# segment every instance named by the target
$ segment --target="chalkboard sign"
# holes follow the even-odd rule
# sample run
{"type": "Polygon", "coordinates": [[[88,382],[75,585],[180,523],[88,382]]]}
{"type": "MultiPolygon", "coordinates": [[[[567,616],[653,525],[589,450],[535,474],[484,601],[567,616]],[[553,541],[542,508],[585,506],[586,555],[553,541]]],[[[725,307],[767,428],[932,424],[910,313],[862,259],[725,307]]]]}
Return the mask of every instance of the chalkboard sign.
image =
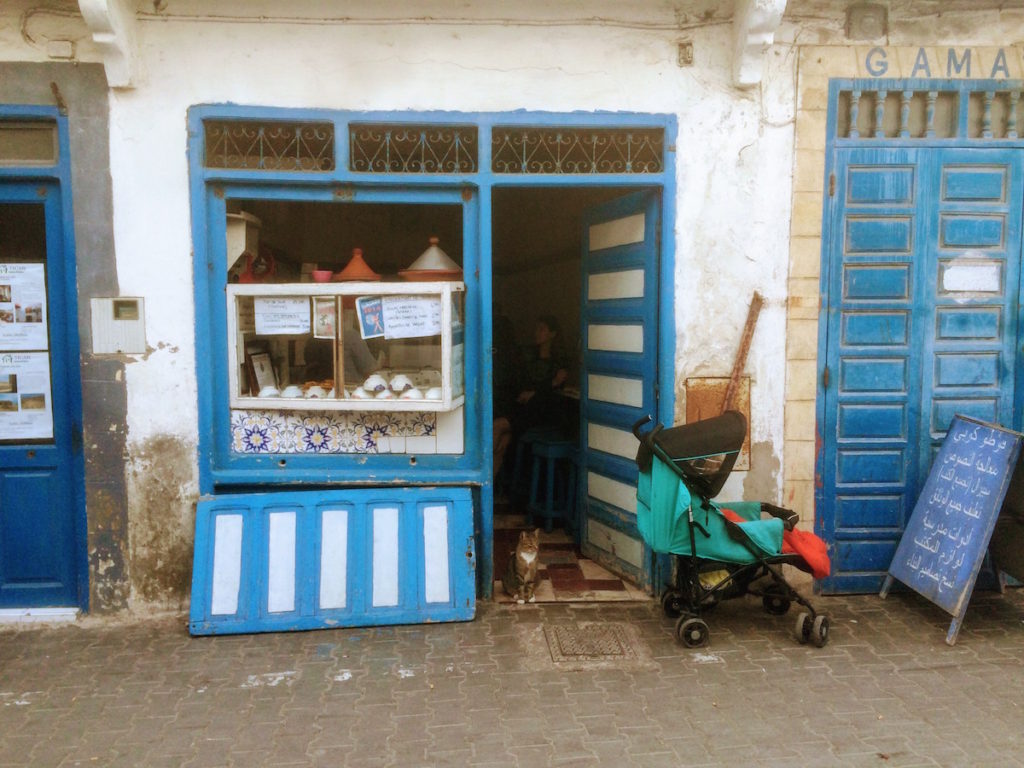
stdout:
{"type": "Polygon", "coordinates": [[[954,644],[1020,455],[1022,435],[993,424],[989,424],[957,415],[953,420],[901,539],[881,591],[884,599],[895,578],[955,616],[945,641],[954,644]]]}

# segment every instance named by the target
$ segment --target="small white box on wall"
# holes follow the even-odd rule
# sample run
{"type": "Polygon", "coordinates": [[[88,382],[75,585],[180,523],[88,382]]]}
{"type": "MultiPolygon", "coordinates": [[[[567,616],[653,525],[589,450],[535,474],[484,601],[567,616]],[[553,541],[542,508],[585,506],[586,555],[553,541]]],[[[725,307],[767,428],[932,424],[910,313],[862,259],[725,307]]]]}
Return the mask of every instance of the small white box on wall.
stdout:
{"type": "Polygon", "coordinates": [[[146,350],[146,341],[144,315],[144,300],[139,297],[113,297],[109,298],[91,298],[93,354],[144,354],[146,350]]]}

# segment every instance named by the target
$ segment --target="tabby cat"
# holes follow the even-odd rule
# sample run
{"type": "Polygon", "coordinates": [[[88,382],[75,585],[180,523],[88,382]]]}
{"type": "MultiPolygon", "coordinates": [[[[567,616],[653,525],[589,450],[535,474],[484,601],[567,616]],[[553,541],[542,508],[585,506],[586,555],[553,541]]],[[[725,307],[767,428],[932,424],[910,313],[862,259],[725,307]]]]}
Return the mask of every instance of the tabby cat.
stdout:
{"type": "Polygon", "coordinates": [[[515,598],[517,603],[534,602],[535,598],[534,594],[536,586],[539,555],[539,545],[540,529],[538,528],[531,532],[523,530],[520,534],[516,549],[510,555],[506,572],[502,580],[503,587],[506,593],[515,598]]]}

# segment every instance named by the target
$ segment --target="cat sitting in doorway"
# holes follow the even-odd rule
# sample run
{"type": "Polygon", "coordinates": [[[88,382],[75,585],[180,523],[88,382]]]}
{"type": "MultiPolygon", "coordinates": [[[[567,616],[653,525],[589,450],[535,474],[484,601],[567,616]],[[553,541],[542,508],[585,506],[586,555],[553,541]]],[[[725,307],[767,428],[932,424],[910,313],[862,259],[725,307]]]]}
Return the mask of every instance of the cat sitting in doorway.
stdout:
{"type": "Polygon", "coordinates": [[[502,579],[503,588],[508,595],[516,599],[516,603],[534,602],[538,568],[540,528],[531,531],[521,531],[515,551],[511,553],[506,571],[502,579]]]}

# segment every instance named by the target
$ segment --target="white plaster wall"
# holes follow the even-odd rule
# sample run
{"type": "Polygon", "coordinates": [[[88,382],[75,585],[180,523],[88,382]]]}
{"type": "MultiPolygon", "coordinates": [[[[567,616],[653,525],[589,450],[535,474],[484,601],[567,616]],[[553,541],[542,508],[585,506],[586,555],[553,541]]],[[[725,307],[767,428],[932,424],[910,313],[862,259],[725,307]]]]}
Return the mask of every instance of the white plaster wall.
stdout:
{"type": "MultiPolygon", "coordinates": [[[[526,27],[493,25],[379,26],[249,24],[144,20],[139,25],[141,83],[134,90],[117,92],[112,99],[112,161],[121,290],[146,296],[150,345],[168,345],[128,369],[132,440],[169,432],[194,440],[191,243],[184,127],[185,112],[191,104],[220,102],[339,109],[501,111],[510,110],[675,112],[679,115],[677,227],[678,375],[726,375],[755,286],[769,300],[752,350],[750,367],[757,379],[755,411],[763,440],[781,435],[781,377],[770,374],[783,368],[785,273],[792,134],[791,115],[777,105],[792,103],[792,59],[781,55],[763,90],[737,91],[730,83],[731,26],[719,24],[689,30],[698,61],[687,70],[676,66],[677,33],[668,30],[589,26],[526,27]],[[184,407],[153,412],[152,402],[181,402],[184,407]]],[[[657,13],[635,23],[659,23],[657,13]]]]}

